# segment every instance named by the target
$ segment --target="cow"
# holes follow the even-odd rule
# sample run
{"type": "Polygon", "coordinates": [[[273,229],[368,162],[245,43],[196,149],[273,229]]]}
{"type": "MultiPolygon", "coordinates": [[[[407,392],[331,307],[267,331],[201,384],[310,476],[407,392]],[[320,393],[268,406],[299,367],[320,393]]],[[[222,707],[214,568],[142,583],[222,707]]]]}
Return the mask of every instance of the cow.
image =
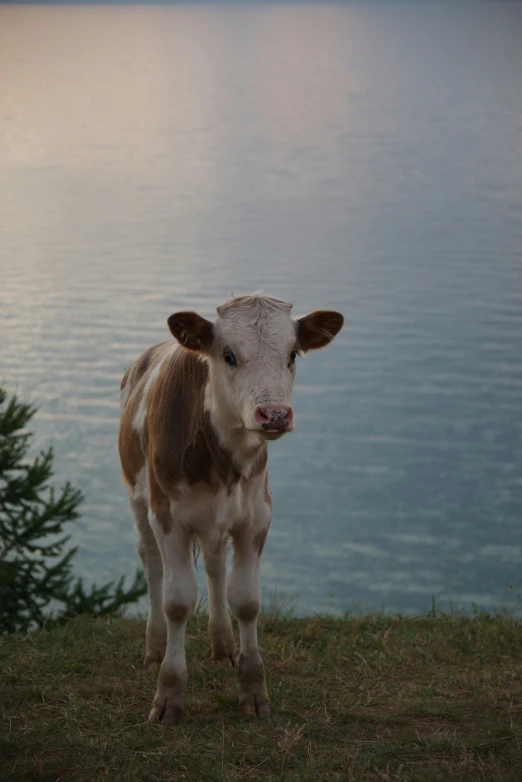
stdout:
{"type": "Polygon", "coordinates": [[[257,637],[257,619],[261,604],[260,560],[271,520],[272,502],[268,485],[267,444],[294,430],[295,418],[290,402],[298,355],[327,346],[343,326],[343,315],[334,311],[317,311],[293,320],[290,303],[260,294],[233,297],[218,308],[214,323],[191,311],[177,312],[168,318],[167,324],[174,338],[151,347],[127,370],[121,383],[121,413],[119,445],[122,473],[138,532],[138,551],[145,573],[149,596],[145,664],[160,663],[159,678],[148,721],[168,726],[180,722],[187,679],[185,651],[185,628],[197,601],[197,586],[192,565],[192,546],[196,540],[203,554],[209,594],[209,631],[212,659],[229,661],[237,669],[240,687],[239,708],[244,715],[270,716],[270,706],[257,637]],[[240,646],[238,655],[227,603],[239,624],[240,646]],[[229,539],[234,549],[232,572],[227,584],[226,556],[229,539]]]}

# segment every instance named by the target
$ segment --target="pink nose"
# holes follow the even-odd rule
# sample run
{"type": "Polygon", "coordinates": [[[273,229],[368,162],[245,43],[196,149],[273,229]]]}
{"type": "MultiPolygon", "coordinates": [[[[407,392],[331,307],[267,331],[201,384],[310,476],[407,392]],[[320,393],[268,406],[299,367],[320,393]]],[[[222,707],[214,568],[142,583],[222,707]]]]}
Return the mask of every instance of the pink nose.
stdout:
{"type": "Polygon", "coordinates": [[[266,431],[276,430],[277,431],[284,431],[289,427],[293,420],[293,411],[291,407],[281,406],[258,406],[255,413],[256,421],[260,428],[266,431]]]}

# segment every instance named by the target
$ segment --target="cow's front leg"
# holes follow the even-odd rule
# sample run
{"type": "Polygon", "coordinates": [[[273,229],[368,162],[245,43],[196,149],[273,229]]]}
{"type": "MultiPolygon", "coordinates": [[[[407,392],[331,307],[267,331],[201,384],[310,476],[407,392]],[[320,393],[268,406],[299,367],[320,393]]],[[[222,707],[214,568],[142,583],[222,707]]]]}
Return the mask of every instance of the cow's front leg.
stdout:
{"type": "Polygon", "coordinates": [[[238,621],[240,632],[240,654],[238,668],[238,675],[241,689],[240,700],[240,708],[243,714],[250,715],[257,714],[262,717],[270,716],[270,705],[265,680],[264,666],[259,651],[257,637],[257,619],[261,603],[260,578],[260,557],[262,546],[259,545],[259,536],[254,535],[251,529],[245,529],[234,535],[234,564],[228,587],[228,599],[230,607],[238,621]]]}
{"type": "Polygon", "coordinates": [[[207,575],[209,598],[209,632],[211,643],[212,659],[218,661],[228,661],[233,665],[237,665],[237,651],[226,600],[226,557],[227,551],[225,539],[220,539],[216,541],[203,541],[204,562],[207,575]]]}
{"type": "Polygon", "coordinates": [[[163,532],[164,525],[159,524],[155,517],[151,517],[151,524],[155,531],[163,560],[163,606],[167,623],[167,648],[160,669],[157,689],[149,716],[149,721],[169,726],[179,722],[183,712],[183,703],[187,680],[187,673],[185,651],[185,634],[187,622],[195,607],[197,596],[197,586],[192,567],[191,556],[191,537],[189,532],[178,527],[175,522],[167,533],[163,532]]]}

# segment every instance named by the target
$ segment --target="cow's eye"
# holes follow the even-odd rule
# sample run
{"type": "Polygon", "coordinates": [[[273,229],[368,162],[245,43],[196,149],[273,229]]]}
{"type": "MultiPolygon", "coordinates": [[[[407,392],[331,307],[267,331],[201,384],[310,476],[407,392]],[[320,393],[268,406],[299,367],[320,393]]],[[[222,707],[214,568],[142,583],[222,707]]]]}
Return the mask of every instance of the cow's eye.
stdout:
{"type": "Polygon", "coordinates": [[[296,358],[298,354],[296,350],[293,350],[290,355],[290,359],[289,366],[292,366],[295,362],[296,358]]]}
{"type": "Polygon", "coordinates": [[[226,364],[232,367],[236,366],[237,364],[236,359],[232,351],[230,350],[226,350],[223,355],[223,358],[226,364]]]}

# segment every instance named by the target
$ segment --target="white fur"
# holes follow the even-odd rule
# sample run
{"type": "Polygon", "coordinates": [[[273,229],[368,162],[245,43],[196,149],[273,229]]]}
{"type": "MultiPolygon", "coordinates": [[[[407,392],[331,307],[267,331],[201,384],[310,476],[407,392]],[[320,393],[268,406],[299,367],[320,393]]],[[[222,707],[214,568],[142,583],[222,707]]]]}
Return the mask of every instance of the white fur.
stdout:
{"type": "Polygon", "coordinates": [[[142,499],[146,503],[148,504],[148,496],[149,492],[148,487],[148,466],[146,462],[144,467],[140,470],[136,477],[135,484],[133,491],[133,499],[138,500],[142,499]]]}
{"type": "MultiPolygon", "coordinates": [[[[296,333],[295,324],[290,315],[292,306],[283,301],[255,297],[245,297],[245,304],[237,307],[229,306],[218,308],[219,316],[214,325],[214,340],[206,359],[209,369],[209,381],[206,389],[205,404],[221,443],[230,451],[236,467],[247,477],[259,454],[259,450],[265,442],[263,434],[256,429],[255,412],[257,407],[274,405],[290,407],[292,390],[295,376],[295,367],[290,364],[290,355],[296,344],[296,333]],[[238,365],[230,368],[222,359],[225,348],[232,350],[238,365]],[[270,302],[269,306],[263,306],[262,302],[270,302]]],[[[291,431],[294,427],[293,421],[286,431],[291,431]]]]}

